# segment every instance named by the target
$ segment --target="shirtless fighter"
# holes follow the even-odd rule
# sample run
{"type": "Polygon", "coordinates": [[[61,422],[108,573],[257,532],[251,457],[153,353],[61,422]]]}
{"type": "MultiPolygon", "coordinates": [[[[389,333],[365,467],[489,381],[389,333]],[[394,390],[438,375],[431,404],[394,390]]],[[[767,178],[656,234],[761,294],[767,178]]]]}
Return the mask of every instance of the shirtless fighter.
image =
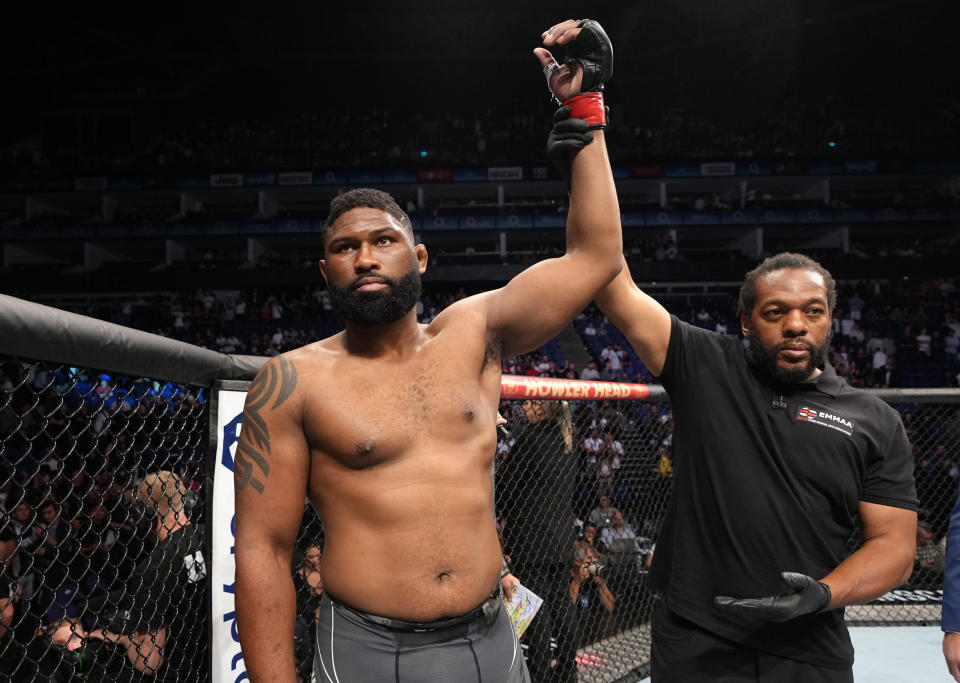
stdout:
{"type": "Polygon", "coordinates": [[[604,143],[602,85],[613,69],[610,44],[597,22],[561,22],[542,35],[544,46],[560,45],[575,59],[559,67],[545,48],[535,49],[554,95],[573,110],[561,110],[547,146],[552,160],[562,157],[572,183],[565,255],[530,266],[502,288],[455,302],[428,325],[418,324],[415,307],[428,258],[425,246],[415,243],[409,218],[386,193],[367,189],[348,192],[333,201],[324,234],[325,258],[319,264],[346,331],[269,360],[256,377],[247,397],[236,463],[236,598],[239,634],[250,681],[295,681],[293,638],[295,598],[291,572],[291,553],[307,494],[322,520],[327,538],[321,568],[325,588],[319,616],[314,681],[486,681],[499,683],[530,680],[499,593],[501,555],[495,526],[490,471],[496,447],[495,417],[500,395],[501,358],[535,349],[556,335],[618,273],[622,249],[618,202],[604,143]]]}

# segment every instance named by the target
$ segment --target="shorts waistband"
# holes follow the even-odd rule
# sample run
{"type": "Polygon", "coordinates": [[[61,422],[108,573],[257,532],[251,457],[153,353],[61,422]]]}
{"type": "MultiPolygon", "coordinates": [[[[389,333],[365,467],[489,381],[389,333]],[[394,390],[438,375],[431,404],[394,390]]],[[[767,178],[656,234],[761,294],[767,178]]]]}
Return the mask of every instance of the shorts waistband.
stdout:
{"type": "Polygon", "coordinates": [[[412,621],[385,617],[363,611],[346,603],[325,590],[324,594],[337,606],[342,608],[367,621],[392,631],[415,633],[420,633],[441,630],[469,623],[489,614],[493,601],[499,602],[501,594],[500,583],[480,605],[465,613],[457,616],[422,622],[412,621]]]}

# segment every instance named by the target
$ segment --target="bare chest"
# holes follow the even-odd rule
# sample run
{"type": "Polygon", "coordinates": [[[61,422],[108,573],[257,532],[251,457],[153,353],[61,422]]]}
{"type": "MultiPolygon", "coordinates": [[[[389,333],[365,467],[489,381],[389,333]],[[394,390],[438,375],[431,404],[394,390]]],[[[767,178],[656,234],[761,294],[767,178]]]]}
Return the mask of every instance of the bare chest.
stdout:
{"type": "Polygon", "coordinates": [[[398,458],[417,450],[445,450],[448,446],[467,443],[494,428],[499,389],[499,367],[481,371],[478,363],[438,357],[431,353],[408,363],[353,363],[334,374],[331,382],[317,393],[317,399],[310,402],[304,417],[304,425],[312,450],[329,456],[352,468],[363,468],[398,458]]]}

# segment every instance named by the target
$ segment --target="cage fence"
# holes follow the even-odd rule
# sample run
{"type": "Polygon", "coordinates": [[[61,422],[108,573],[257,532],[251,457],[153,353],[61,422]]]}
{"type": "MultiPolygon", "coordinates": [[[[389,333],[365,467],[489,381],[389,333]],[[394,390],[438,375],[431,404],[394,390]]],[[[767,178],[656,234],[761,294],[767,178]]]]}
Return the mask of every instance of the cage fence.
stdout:
{"type": "MultiPolygon", "coordinates": [[[[12,681],[127,680],[210,681],[205,544],[209,404],[206,389],[152,378],[132,377],[101,369],[0,356],[0,563],[0,669],[12,681]],[[174,513],[181,509],[191,525],[174,513]],[[159,631],[167,642],[158,648],[159,631]]],[[[650,648],[649,618],[655,598],[647,579],[672,485],[672,416],[668,401],[612,400],[504,399],[500,411],[508,420],[498,439],[494,477],[496,524],[516,579],[549,601],[521,639],[527,657],[558,659],[572,650],[582,681],[616,683],[647,674],[650,648]]],[[[909,582],[879,600],[847,609],[848,622],[875,625],[939,623],[946,526],[960,479],[960,403],[920,396],[893,404],[902,417],[912,444],[921,509],[915,570],[909,582]]],[[[312,509],[306,505],[291,564],[298,605],[294,648],[300,681],[310,681],[324,531],[312,509]]]]}

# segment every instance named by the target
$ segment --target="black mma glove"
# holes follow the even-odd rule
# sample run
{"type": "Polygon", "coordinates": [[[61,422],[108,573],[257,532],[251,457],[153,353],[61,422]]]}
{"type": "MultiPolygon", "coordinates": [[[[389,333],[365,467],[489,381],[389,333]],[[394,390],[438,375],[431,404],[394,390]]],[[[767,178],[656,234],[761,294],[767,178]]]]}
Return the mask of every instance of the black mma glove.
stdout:
{"type": "MultiPolygon", "coordinates": [[[[585,19],[578,22],[577,26],[580,30],[575,39],[563,46],[566,57],[564,64],[573,71],[578,66],[583,70],[579,94],[569,96],[562,104],[572,108],[572,117],[586,120],[592,130],[606,128],[607,114],[602,92],[605,84],[613,75],[613,52],[612,43],[598,21],[585,19]]],[[[558,105],[562,103],[552,89],[553,76],[561,68],[554,59],[543,68],[549,91],[558,105]]]]}
{"type": "Polygon", "coordinates": [[[593,134],[589,129],[588,121],[571,117],[571,110],[569,106],[563,106],[558,109],[554,115],[554,126],[549,135],[546,147],[548,157],[563,178],[569,182],[572,158],[578,151],[593,140],[593,134]]]}
{"type": "Polygon", "coordinates": [[[773,596],[740,599],[724,596],[715,596],[714,603],[720,610],[758,621],[784,622],[797,617],[822,611],[828,607],[832,598],[830,587],[804,574],[783,571],[780,576],[790,591],[773,596]]]}
{"type": "Polygon", "coordinates": [[[585,93],[602,91],[606,82],[613,76],[613,52],[612,43],[599,22],[589,19],[579,21],[578,26],[581,30],[576,39],[566,46],[566,54],[568,59],[576,59],[583,66],[583,77],[581,91],[585,93]]]}

